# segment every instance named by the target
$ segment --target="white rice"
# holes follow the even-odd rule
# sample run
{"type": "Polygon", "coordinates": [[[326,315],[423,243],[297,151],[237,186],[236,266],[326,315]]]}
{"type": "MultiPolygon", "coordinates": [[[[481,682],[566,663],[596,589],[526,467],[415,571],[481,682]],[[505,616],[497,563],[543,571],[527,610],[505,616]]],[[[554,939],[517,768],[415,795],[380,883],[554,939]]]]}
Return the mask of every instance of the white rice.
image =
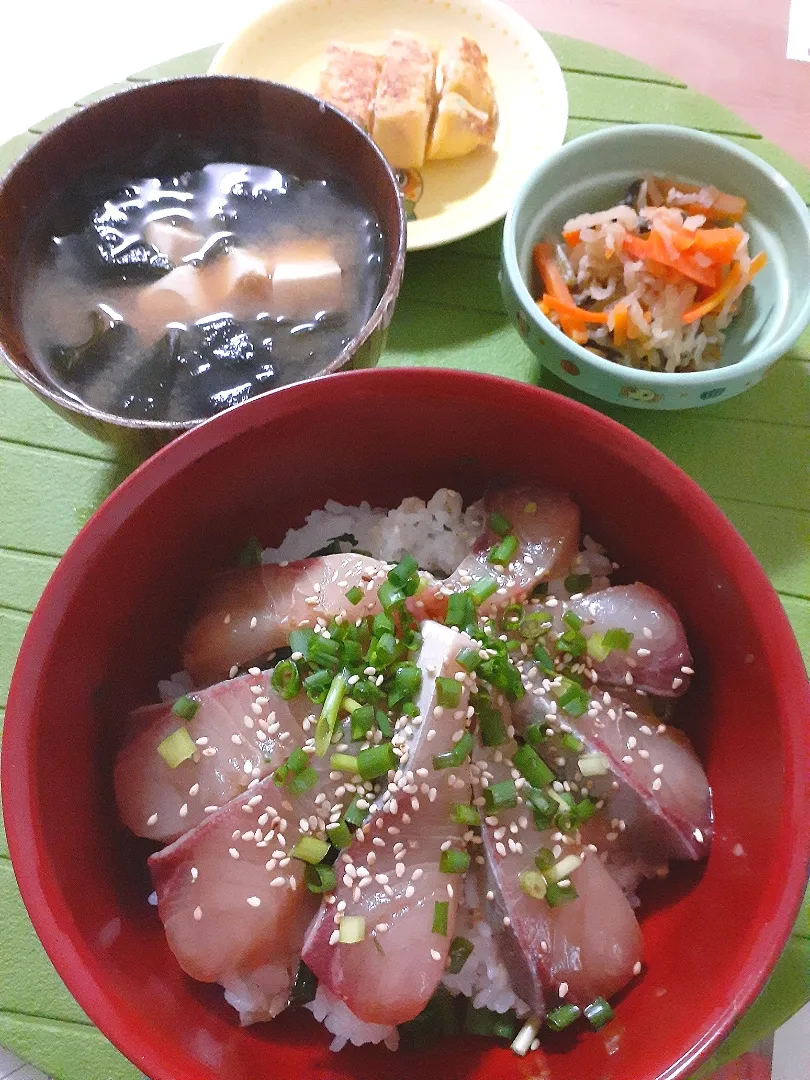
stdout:
{"type": "Polygon", "coordinates": [[[373,509],[367,501],[357,506],[345,506],[330,499],[323,510],[315,510],[307,517],[305,526],[289,531],[279,548],[266,548],[261,555],[264,563],[276,563],[301,559],[322,548],[337,537],[349,534],[356,539],[341,546],[345,549],[358,548],[385,562],[395,562],[408,552],[416,558],[421,568],[443,575],[449,575],[466,555],[485,526],[482,502],[473,503],[464,511],[461,494],[447,489],[439,489],[427,503],[416,497],[406,498],[395,510],[373,509]]]}
{"type": "Polygon", "coordinates": [[[305,1006],[335,1037],[330,1045],[331,1051],[339,1051],[349,1042],[355,1045],[374,1044],[383,1043],[391,1051],[397,1050],[399,1043],[399,1033],[396,1027],[363,1022],[352,1013],[342,1000],[333,995],[324,987],[319,985],[314,999],[305,1006]]]}

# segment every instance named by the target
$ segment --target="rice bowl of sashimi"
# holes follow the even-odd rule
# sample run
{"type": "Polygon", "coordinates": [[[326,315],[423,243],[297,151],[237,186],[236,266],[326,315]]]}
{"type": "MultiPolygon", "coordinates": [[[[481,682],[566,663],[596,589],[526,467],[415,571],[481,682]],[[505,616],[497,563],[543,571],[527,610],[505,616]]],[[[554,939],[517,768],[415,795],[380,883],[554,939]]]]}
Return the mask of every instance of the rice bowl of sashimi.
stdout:
{"type": "Polygon", "coordinates": [[[652,1080],[689,1075],[754,997],[788,934],[806,874],[807,700],[798,650],[770,585],[731,526],[687,477],[635,436],[580,405],[506,381],[449,372],[382,371],[333,377],[249,403],[180,439],[139,469],[88,523],[49,584],[23,644],[5,718],[2,792],[10,849],[25,902],[51,959],[87,1013],[130,1059],[154,1078],[333,1076],[547,1077],[551,1080],[652,1080]],[[72,781],[67,792],[49,780],[55,757],[72,781]],[[538,430],[561,454],[531,454],[538,430]],[[424,435],[394,439],[414,414],[424,435]],[[765,787],[775,795],[765,806],[749,792],[765,787]],[[54,734],[55,709],[68,718],[54,734]]]}

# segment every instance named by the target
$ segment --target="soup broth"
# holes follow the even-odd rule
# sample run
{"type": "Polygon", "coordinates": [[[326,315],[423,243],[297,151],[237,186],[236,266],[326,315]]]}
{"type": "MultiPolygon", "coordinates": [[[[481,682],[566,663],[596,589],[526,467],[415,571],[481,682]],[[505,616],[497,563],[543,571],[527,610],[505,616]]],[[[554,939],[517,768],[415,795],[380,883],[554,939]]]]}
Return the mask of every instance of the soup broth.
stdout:
{"type": "Polygon", "coordinates": [[[358,334],[378,303],[382,288],[384,241],[379,221],[349,183],[318,168],[318,164],[279,150],[261,154],[247,141],[231,161],[186,140],[152,155],[147,174],[134,179],[113,168],[97,173],[59,198],[35,225],[21,273],[19,296],[21,323],[32,360],[48,381],[100,411],[141,420],[190,421],[208,416],[266,390],[316,375],[358,334]],[[251,163],[259,158],[275,167],[251,163]]]}

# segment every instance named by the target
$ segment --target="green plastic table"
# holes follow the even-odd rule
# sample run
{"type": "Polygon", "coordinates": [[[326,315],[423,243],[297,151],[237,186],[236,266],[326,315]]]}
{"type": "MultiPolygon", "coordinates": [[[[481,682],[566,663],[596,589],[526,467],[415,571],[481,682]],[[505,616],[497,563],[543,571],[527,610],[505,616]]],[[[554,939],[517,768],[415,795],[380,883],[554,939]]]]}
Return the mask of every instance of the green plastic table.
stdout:
{"type": "MultiPolygon", "coordinates": [[[[810,651],[810,331],[758,386],[734,399],[698,410],[662,413],[614,408],[583,398],[648,439],[696,479],[720,505],[751,546],[778,591],[809,663],[810,651]]],[[[56,417],[0,364],[0,729],[15,658],[31,613],[53,568],[88,516],[134,466],[56,417]]],[[[497,279],[501,224],[453,245],[408,256],[405,278],[382,364],[449,367],[494,373],[572,394],[571,388],[543,372],[503,314],[497,279]]],[[[94,1027],[64,987],[41,948],[20,901],[0,821],[0,1043],[60,1080],[132,1080],[140,1075],[94,1027]]],[[[570,102],[569,139],[610,123],[669,122],[723,134],[755,151],[786,175],[810,204],[810,173],[728,110],[671,78],[622,55],[564,37],[546,35],[565,72],[570,102]]],[[[810,893],[792,936],[763,994],[713,1061],[730,1059],[773,1030],[810,998],[810,893]]],[[[136,74],[41,122],[0,149],[1,172],[43,131],[78,107],[128,85],[164,77],[205,71],[215,50],[207,48],[136,74]]]]}

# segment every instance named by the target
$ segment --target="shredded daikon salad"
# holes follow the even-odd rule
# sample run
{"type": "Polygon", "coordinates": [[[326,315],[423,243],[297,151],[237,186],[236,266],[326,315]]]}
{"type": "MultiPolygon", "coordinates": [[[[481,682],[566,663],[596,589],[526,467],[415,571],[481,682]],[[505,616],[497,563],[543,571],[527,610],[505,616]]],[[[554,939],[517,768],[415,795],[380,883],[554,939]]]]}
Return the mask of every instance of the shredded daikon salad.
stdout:
{"type": "Polygon", "coordinates": [[[743,293],[767,260],[764,251],[752,257],[749,251],[749,235],[740,223],[747,209],[744,199],[709,186],[701,187],[666,178],[648,176],[632,183],[623,202],[603,211],[582,214],[567,221],[559,238],[548,238],[534,247],[534,263],[541,292],[537,302],[542,312],[572,340],[603,357],[634,368],[667,372],[688,372],[715,368],[721,364],[725,332],[739,311],[743,293]]]}

